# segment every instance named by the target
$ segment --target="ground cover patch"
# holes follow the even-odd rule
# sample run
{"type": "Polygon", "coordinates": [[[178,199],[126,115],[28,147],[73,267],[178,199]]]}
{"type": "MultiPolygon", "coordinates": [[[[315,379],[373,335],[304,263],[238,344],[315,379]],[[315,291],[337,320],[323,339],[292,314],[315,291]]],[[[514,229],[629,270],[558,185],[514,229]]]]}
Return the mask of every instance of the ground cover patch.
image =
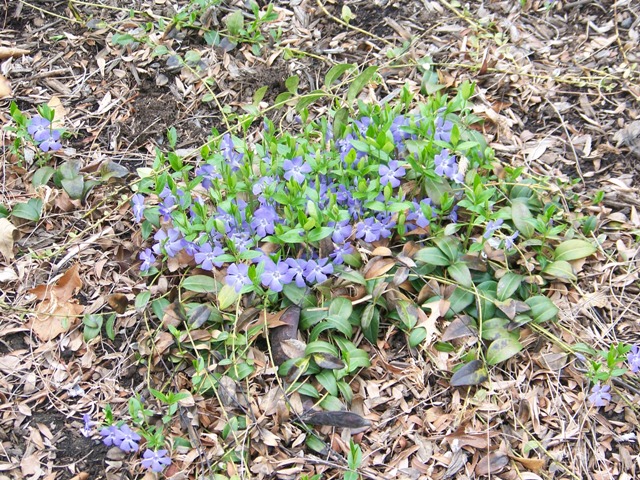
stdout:
{"type": "Polygon", "coordinates": [[[3,97],[3,172],[0,229],[0,331],[2,475],[11,478],[143,478],[155,470],[168,477],[219,478],[358,478],[634,478],[637,467],[637,310],[637,98],[637,9],[632,2],[500,2],[470,7],[447,2],[262,2],[255,7],[227,2],[82,3],[73,1],[8,4],[1,36],[2,74],[11,92],[3,97]],[[237,234],[245,229],[270,261],[239,252],[237,234]],[[225,218],[243,228],[226,229],[225,218]],[[36,319],[51,328],[33,328],[36,319]]]}

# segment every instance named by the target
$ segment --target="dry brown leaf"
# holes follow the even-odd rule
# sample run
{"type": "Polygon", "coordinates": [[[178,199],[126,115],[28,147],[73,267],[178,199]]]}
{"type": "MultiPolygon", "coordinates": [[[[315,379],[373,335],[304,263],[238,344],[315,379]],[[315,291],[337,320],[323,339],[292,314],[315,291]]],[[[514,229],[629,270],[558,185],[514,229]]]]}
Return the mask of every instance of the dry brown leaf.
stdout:
{"type": "Polygon", "coordinates": [[[0,75],[0,99],[11,96],[12,94],[11,85],[9,81],[2,75],[0,75]]]}
{"type": "Polygon", "coordinates": [[[392,269],[396,262],[395,259],[386,257],[374,257],[368,262],[363,271],[365,279],[370,279],[380,277],[392,269]]]}
{"type": "Polygon", "coordinates": [[[54,118],[52,124],[54,128],[63,128],[66,115],[67,112],[58,96],[52,96],[47,104],[51,109],[55,111],[54,118]]]}
{"type": "Polygon", "coordinates": [[[25,49],[18,48],[12,47],[8,47],[0,46],[0,61],[12,57],[18,57],[30,53],[30,51],[25,49]]]}
{"type": "Polygon", "coordinates": [[[476,475],[481,476],[485,476],[491,474],[496,474],[503,470],[509,463],[509,457],[505,454],[501,452],[495,452],[483,457],[476,466],[475,471],[476,475]]]}
{"type": "Polygon", "coordinates": [[[0,218],[0,254],[8,261],[12,260],[14,256],[13,252],[14,242],[18,240],[19,236],[19,232],[11,222],[5,218],[0,218]]]}
{"type": "Polygon", "coordinates": [[[39,300],[46,300],[55,297],[57,301],[67,302],[82,288],[82,281],[79,275],[79,264],[74,264],[71,268],[67,270],[63,276],[56,282],[54,286],[40,285],[30,290],[30,293],[34,294],[39,300]]]}

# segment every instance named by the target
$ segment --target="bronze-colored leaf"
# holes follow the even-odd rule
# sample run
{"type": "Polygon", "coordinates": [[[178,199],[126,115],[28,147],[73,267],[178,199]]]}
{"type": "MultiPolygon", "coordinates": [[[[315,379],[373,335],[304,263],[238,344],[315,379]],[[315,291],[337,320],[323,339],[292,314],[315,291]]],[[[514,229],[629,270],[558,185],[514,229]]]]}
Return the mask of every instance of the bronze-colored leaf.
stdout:
{"type": "Polygon", "coordinates": [[[488,374],[483,362],[476,360],[472,360],[456,371],[451,378],[450,382],[451,386],[457,387],[462,386],[472,386],[481,384],[488,379],[488,374]]]}
{"type": "Polygon", "coordinates": [[[477,329],[472,318],[467,315],[462,315],[451,322],[446,329],[442,337],[442,341],[446,342],[460,338],[477,335],[477,329]]]}
{"type": "Polygon", "coordinates": [[[305,414],[300,418],[306,423],[314,425],[322,425],[331,426],[339,428],[361,428],[371,426],[371,422],[367,419],[355,413],[346,411],[314,411],[305,414]]]}
{"type": "Polygon", "coordinates": [[[272,352],[273,360],[276,366],[279,366],[290,358],[285,352],[283,346],[283,342],[290,340],[296,340],[301,310],[299,306],[293,305],[285,310],[280,316],[279,321],[283,323],[282,325],[272,329],[270,329],[269,340],[272,352]]]}
{"type": "Polygon", "coordinates": [[[475,471],[476,475],[483,476],[500,473],[509,463],[509,457],[502,452],[495,452],[481,458],[476,466],[475,471]]]}
{"type": "Polygon", "coordinates": [[[107,304],[115,311],[119,314],[125,313],[129,304],[129,300],[126,295],[118,293],[114,293],[116,294],[109,295],[106,300],[107,304]]]}

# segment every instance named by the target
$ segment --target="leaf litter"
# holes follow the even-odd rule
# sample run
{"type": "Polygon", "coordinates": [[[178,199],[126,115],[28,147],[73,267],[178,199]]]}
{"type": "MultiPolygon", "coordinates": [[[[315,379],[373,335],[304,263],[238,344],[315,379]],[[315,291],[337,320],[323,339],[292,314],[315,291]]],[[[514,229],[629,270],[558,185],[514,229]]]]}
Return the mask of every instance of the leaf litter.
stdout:
{"type": "MultiPolygon", "coordinates": [[[[390,326],[376,344],[366,345],[373,364],[353,379],[354,399],[351,406],[368,429],[359,433],[332,429],[348,424],[338,418],[314,428],[327,447],[320,456],[304,448],[305,432],[290,413],[304,411],[302,395],[286,395],[272,380],[266,351],[255,348],[252,356],[263,369],[252,384],[227,383],[219,400],[194,394],[193,404],[181,406],[188,420],[171,426],[180,433],[187,431],[194,447],[176,454],[183,477],[197,475],[226,452],[221,434],[229,408],[253,412],[255,438],[235,440],[247,446],[251,462],[246,469],[227,463],[228,473],[257,478],[298,478],[304,474],[342,475],[350,437],[364,449],[360,475],[371,478],[636,478],[638,473],[637,408],[640,386],[634,382],[615,385],[630,395],[630,405],[618,400],[596,413],[587,403],[584,365],[564,353],[560,345],[582,342],[604,350],[614,342],[640,343],[637,229],[639,200],[637,163],[638,81],[638,7],[632,1],[558,2],[527,1],[523,11],[511,0],[469,6],[468,15],[452,2],[402,0],[382,7],[366,2],[349,2],[354,16],[347,25],[340,23],[340,2],[279,1],[277,23],[291,50],[313,48],[324,60],[300,57],[284,61],[283,49],[273,49],[264,61],[246,47],[217,50],[188,44],[211,64],[218,101],[235,107],[247,101],[256,87],[300,71],[301,89],[313,90],[314,79],[331,61],[381,65],[384,84],[364,93],[372,101],[394,95],[406,80],[418,87],[424,79],[416,65],[391,66],[384,50],[417,35],[406,49],[407,59],[429,59],[438,66],[439,82],[452,87],[467,77],[478,83],[475,113],[485,119],[483,131],[503,161],[525,166],[533,172],[562,179],[582,177],[574,193],[588,196],[602,190],[602,202],[587,207],[603,226],[602,253],[582,265],[577,289],[558,284],[552,300],[561,307],[560,321],[548,331],[523,330],[525,352],[489,372],[459,370],[448,380],[452,360],[432,346],[444,333],[457,342],[473,341],[465,323],[444,330],[435,313],[422,319],[432,342],[410,351],[403,333],[390,326]],[[454,377],[480,374],[476,389],[450,387],[454,377]]],[[[114,192],[114,183],[96,187],[86,201],[74,203],[55,190],[33,191],[29,170],[18,166],[3,137],[2,203],[11,206],[28,198],[42,198],[46,212],[40,224],[0,224],[0,308],[1,475],[16,478],[111,478],[132,468],[126,460],[107,452],[96,438],[86,440],[77,433],[83,412],[99,418],[106,402],[125,415],[127,397],[168,382],[178,391],[191,387],[188,373],[168,370],[159,352],[170,351],[174,339],[166,330],[158,333],[151,367],[134,362],[149,338],[136,308],[118,312],[115,343],[102,338],[86,343],[77,325],[82,313],[102,308],[121,310],[111,295],[133,296],[146,287],[131,267],[142,241],[132,230],[129,214],[114,192]],[[58,277],[66,253],[75,244],[74,264],[58,277]]],[[[84,29],[74,21],[74,11],[110,22],[122,22],[119,11],[72,3],[61,9],[61,21],[23,2],[9,5],[0,37],[3,65],[0,96],[16,95],[33,108],[44,101],[65,109],[65,128],[78,133],[62,156],[79,156],[84,167],[109,161],[133,171],[152,162],[154,146],[163,146],[165,129],[175,124],[184,150],[202,144],[211,126],[221,128],[225,122],[215,107],[203,107],[199,99],[207,92],[206,83],[189,71],[165,72],[148,47],[127,52],[108,41],[108,28],[84,29]],[[63,24],[65,35],[53,42],[63,24]]],[[[397,262],[380,251],[369,257],[364,274],[375,278],[397,262]]],[[[140,11],[168,6],[168,2],[143,2],[140,11]]],[[[162,283],[152,294],[169,294],[170,286],[162,283]]],[[[185,319],[169,313],[165,327],[185,319]]],[[[280,120],[293,128],[294,118],[285,114],[280,120]]],[[[419,295],[423,302],[443,285],[419,295]]],[[[210,336],[217,333],[195,330],[193,335],[210,336]]],[[[273,318],[273,329],[284,327],[273,318]]]]}

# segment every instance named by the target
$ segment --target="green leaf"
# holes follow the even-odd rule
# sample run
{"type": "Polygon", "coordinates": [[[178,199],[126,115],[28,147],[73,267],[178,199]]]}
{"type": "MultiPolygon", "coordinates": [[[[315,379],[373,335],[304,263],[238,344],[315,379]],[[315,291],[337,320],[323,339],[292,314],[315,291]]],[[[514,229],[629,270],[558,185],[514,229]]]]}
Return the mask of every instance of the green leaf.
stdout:
{"type": "Polygon", "coordinates": [[[354,68],[354,64],[339,64],[334,66],[329,69],[325,76],[324,84],[327,88],[331,87],[335,81],[345,73],[345,72],[354,68]]]}
{"type": "Polygon", "coordinates": [[[345,410],[345,406],[339,399],[332,395],[328,395],[320,402],[320,406],[325,410],[330,411],[341,411],[345,410]]]}
{"type": "Polygon", "coordinates": [[[319,90],[315,90],[302,96],[298,101],[295,107],[296,111],[299,113],[306,108],[311,104],[317,100],[327,95],[325,91],[319,90]]]}
{"type": "Polygon", "coordinates": [[[135,305],[136,310],[140,310],[144,309],[147,305],[149,301],[151,296],[151,292],[149,291],[142,291],[136,295],[135,301],[134,305],[135,305]]]}
{"type": "Polygon", "coordinates": [[[239,8],[229,15],[225,17],[224,21],[227,28],[230,34],[235,36],[239,35],[244,25],[244,21],[242,12],[239,8]]]}
{"type": "Polygon", "coordinates": [[[412,348],[417,346],[423,342],[426,339],[427,333],[426,329],[422,327],[419,327],[412,330],[409,336],[409,343],[412,348]]]}
{"type": "Polygon", "coordinates": [[[433,247],[426,247],[422,249],[415,253],[414,260],[417,261],[422,262],[428,265],[441,266],[446,266],[450,265],[451,261],[447,257],[439,248],[433,247]]]}
{"type": "Polygon", "coordinates": [[[337,110],[334,116],[333,127],[333,134],[335,139],[343,138],[347,125],[348,121],[349,113],[347,108],[344,107],[337,110]]]}
{"type": "Polygon", "coordinates": [[[591,255],[596,251],[596,247],[589,242],[578,239],[572,239],[561,243],[555,250],[554,255],[554,259],[557,261],[561,260],[566,261],[571,261],[587,257],[591,255]]]}
{"type": "Polygon", "coordinates": [[[307,437],[305,443],[310,450],[317,452],[324,455],[327,451],[327,445],[319,438],[312,434],[307,437]]]}
{"type": "Polygon", "coordinates": [[[177,142],[177,133],[176,129],[172,125],[167,131],[167,137],[169,144],[169,146],[173,149],[175,149],[177,142]]]}
{"type": "Polygon", "coordinates": [[[452,236],[446,237],[440,237],[435,239],[434,242],[439,249],[445,254],[450,261],[450,263],[456,262],[459,256],[460,250],[460,242],[456,238],[452,236]]]}
{"type": "Polygon", "coordinates": [[[528,312],[535,322],[540,323],[554,319],[559,311],[558,307],[547,297],[540,295],[532,297],[525,300],[525,303],[530,306],[532,311],[528,312]]]}
{"type": "Polygon", "coordinates": [[[33,198],[24,203],[19,203],[14,206],[11,212],[12,216],[35,222],[39,221],[42,209],[42,199],[33,198]]]}
{"type": "Polygon", "coordinates": [[[512,215],[512,220],[516,228],[525,239],[531,238],[535,232],[535,227],[527,220],[532,218],[532,215],[526,203],[526,199],[517,198],[513,201],[511,209],[512,215]]]}
{"type": "Polygon", "coordinates": [[[48,183],[55,171],[51,166],[45,166],[38,169],[34,174],[32,180],[32,185],[35,187],[45,185],[48,183]]]}
{"type": "Polygon", "coordinates": [[[288,91],[293,94],[297,93],[297,89],[299,84],[299,79],[298,75],[294,75],[290,77],[288,77],[285,81],[285,86],[288,91]]]}
{"type": "Polygon", "coordinates": [[[370,81],[373,77],[377,71],[378,67],[376,66],[369,66],[353,80],[350,85],[347,94],[347,101],[350,105],[363,89],[370,81]]]}
{"type": "Polygon", "coordinates": [[[114,314],[110,315],[105,324],[105,331],[107,335],[107,336],[111,341],[115,340],[115,324],[116,316],[117,315],[114,314]]]}
{"type": "Polygon", "coordinates": [[[83,198],[84,188],[84,180],[82,176],[77,176],[72,178],[63,178],[61,181],[62,188],[66,191],[70,198],[75,200],[83,198]]]}
{"type": "Polygon", "coordinates": [[[473,360],[464,365],[453,374],[450,381],[450,385],[455,387],[479,385],[488,379],[488,373],[482,362],[478,360],[473,360]]]}
{"type": "Polygon", "coordinates": [[[458,284],[468,288],[471,288],[473,284],[472,280],[471,273],[466,263],[462,262],[456,262],[448,267],[447,271],[451,278],[455,280],[458,284]]]}
{"type": "Polygon", "coordinates": [[[523,276],[512,272],[507,272],[499,281],[497,286],[496,295],[498,300],[504,301],[511,297],[516,291],[519,287],[523,279],[523,276]]]}
{"type": "Polygon", "coordinates": [[[339,357],[339,353],[336,347],[324,341],[315,341],[308,344],[305,350],[305,356],[309,356],[309,355],[326,353],[334,356],[339,357]]]}
{"type": "Polygon", "coordinates": [[[239,292],[236,292],[235,288],[230,285],[225,284],[220,290],[218,294],[219,309],[223,310],[236,303],[240,296],[239,292]]]}
{"type": "Polygon", "coordinates": [[[319,228],[315,228],[307,234],[308,241],[313,242],[317,242],[327,237],[331,236],[334,230],[332,227],[323,227],[319,228]]]}
{"type": "Polygon", "coordinates": [[[571,264],[567,261],[559,260],[554,262],[547,264],[542,271],[543,274],[551,276],[561,280],[576,281],[577,277],[574,273],[571,264]]]}
{"type": "Polygon", "coordinates": [[[518,340],[511,336],[506,336],[504,337],[498,338],[491,343],[488,348],[486,354],[486,360],[489,365],[496,365],[512,357],[522,350],[523,346],[518,340]]]}
{"type": "Polygon", "coordinates": [[[268,89],[268,86],[262,86],[256,90],[253,96],[253,105],[257,105],[261,102],[265,95],[268,89]]]}
{"type": "Polygon", "coordinates": [[[328,393],[334,396],[338,396],[338,388],[335,376],[332,370],[324,370],[314,376],[318,381],[325,389],[328,393]]]}
{"type": "Polygon", "coordinates": [[[440,207],[445,196],[446,193],[450,198],[452,194],[452,190],[448,182],[442,179],[433,179],[425,176],[424,181],[424,186],[428,196],[433,202],[436,207],[440,207]]]}
{"type": "Polygon", "coordinates": [[[341,297],[335,297],[331,302],[328,312],[328,316],[343,319],[348,320],[353,310],[352,303],[347,298],[341,297]]]}
{"type": "Polygon", "coordinates": [[[199,293],[216,293],[218,290],[215,279],[211,277],[204,275],[192,275],[194,276],[187,277],[182,284],[182,286],[184,289],[199,293]]]}

